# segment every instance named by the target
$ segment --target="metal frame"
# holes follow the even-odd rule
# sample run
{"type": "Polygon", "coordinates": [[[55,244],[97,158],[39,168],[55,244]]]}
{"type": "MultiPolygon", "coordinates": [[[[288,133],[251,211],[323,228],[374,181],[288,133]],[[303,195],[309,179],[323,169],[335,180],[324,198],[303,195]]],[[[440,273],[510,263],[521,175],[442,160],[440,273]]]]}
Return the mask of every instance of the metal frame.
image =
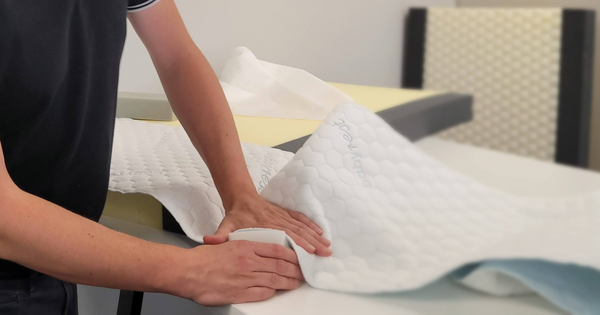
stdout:
{"type": "Polygon", "coordinates": [[[120,292],[118,306],[117,311],[117,315],[141,315],[143,300],[144,293],[142,292],[121,290],[120,292]]]}

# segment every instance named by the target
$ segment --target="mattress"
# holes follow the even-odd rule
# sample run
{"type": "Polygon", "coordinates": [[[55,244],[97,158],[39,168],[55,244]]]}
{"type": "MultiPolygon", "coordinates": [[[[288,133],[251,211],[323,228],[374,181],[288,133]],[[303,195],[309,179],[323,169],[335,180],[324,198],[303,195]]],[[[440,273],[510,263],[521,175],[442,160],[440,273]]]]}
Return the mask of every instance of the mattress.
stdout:
{"type": "MultiPolygon", "coordinates": [[[[347,94],[358,103],[375,112],[384,113],[389,110],[391,115],[385,118],[413,139],[418,139],[471,119],[471,98],[466,95],[451,94],[440,92],[364,86],[336,83],[329,83],[334,87],[347,94]],[[406,106],[407,110],[398,112],[398,110],[406,106]]],[[[264,117],[234,116],[237,129],[241,141],[258,145],[276,147],[289,151],[296,151],[317,128],[322,121],[284,119],[264,117]]],[[[139,194],[131,194],[125,195],[109,192],[104,212],[106,215],[157,228],[163,228],[163,215],[160,203],[150,196],[139,194]]],[[[179,122],[151,122],[167,126],[180,126],[179,122]]]]}
{"type": "MultiPolygon", "coordinates": [[[[486,186],[451,170],[419,150],[378,116],[362,106],[347,103],[336,108],[296,154],[271,148],[248,144],[243,145],[245,157],[256,188],[267,199],[289,209],[302,212],[323,228],[325,237],[332,241],[333,257],[319,257],[309,254],[289,240],[297,253],[306,281],[315,288],[346,292],[371,293],[414,290],[458,270],[456,277],[463,280],[481,267],[509,274],[564,309],[580,314],[592,314],[600,308],[600,238],[594,236],[600,223],[600,192],[566,198],[536,199],[517,197],[486,186]]],[[[181,129],[120,119],[117,124],[110,189],[125,193],[138,192],[150,194],[167,206],[190,238],[202,243],[202,236],[214,233],[225,212],[206,167],[181,129]]]]}

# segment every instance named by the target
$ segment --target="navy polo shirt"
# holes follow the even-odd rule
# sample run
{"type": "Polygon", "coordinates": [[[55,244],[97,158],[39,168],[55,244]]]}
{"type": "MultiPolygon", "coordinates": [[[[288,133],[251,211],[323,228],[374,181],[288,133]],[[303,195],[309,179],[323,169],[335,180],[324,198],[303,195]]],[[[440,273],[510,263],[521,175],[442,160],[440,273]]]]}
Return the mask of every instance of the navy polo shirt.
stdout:
{"type": "MultiPolygon", "coordinates": [[[[138,11],[150,7],[156,0],[0,0],[0,141],[3,147],[7,169],[12,179],[21,189],[95,221],[99,220],[106,199],[114,125],[120,60],[126,33],[126,19],[128,11],[138,11]]],[[[8,261],[0,260],[0,278],[16,278],[31,273],[29,269],[8,261]]]]}

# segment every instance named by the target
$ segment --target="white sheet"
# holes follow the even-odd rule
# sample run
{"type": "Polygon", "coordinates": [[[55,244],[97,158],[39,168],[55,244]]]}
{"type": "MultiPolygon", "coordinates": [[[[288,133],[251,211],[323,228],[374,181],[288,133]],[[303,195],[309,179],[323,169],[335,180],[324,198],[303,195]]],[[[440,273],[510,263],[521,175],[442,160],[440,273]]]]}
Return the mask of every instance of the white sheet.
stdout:
{"type": "Polygon", "coordinates": [[[220,76],[221,83],[231,108],[234,115],[313,120],[322,120],[338,105],[353,102],[352,98],[323,81],[303,70],[258,60],[251,51],[244,47],[238,47],[226,64],[220,76]]]}

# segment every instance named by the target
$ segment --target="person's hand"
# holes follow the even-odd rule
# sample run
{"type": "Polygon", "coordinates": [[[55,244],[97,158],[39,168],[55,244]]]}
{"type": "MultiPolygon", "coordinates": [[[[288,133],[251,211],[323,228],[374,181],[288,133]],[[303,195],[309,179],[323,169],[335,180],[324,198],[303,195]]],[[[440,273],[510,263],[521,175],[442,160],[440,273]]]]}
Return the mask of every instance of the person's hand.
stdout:
{"type": "Polygon", "coordinates": [[[190,250],[192,254],[186,262],[187,267],[183,281],[179,281],[176,294],[193,300],[201,305],[212,306],[259,301],[270,298],[278,290],[292,290],[300,287],[304,279],[298,264],[298,260],[294,251],[279,245],[242,241],[232,241],[219,245],[203,245],[190,250]]]}
{"type": "Polygon", "coordinates": [[[333,253],[329,248],[331,242],[322,236],[323,231],[314,223],[304,215],[299,212],[287,210],[277,206],[267,201],[257,194],[243,198],[232,206],[226,213],[226,215],[215,234],[211,236],[205,236],[203,241],[207,244],[220,244],[228,240],[229,233],[239,229],[248,228],[267,228],[281,230],[285,231],[287,235],[291,237],[295,243],[310,253],[314,253],[320,256],[329,256],[333,253]]]}

